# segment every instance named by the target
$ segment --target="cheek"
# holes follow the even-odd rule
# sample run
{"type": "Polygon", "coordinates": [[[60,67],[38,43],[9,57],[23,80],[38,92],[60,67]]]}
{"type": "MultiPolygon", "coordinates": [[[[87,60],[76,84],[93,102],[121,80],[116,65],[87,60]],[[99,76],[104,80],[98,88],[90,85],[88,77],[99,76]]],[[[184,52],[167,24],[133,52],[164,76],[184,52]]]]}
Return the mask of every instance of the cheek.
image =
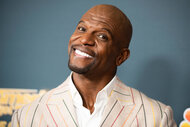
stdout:
{"type": "Polygon", "coordinates": [[[80,36],[75,34],[74,32],[73,34],[70,38],[68,45],[68,53],[70,53],[71,47],[71,46],[77,42],[75,42],[80,36]]]}
{"type": "Polygon", "coordinates": [[[78,39],[81,35],[76,33],[75,31],[70,38],[70,42],[72,42],[78,39]]]}
{"type": "Polygon", "coordinates": [[[69,40],[68,47],[68,55],[70,53],[71,47],[71,40],[69,40]]]}
{"type": "Polygon", "coordinates": [[[108,47],[108,48],[106,52],[106,55],[109,62],[114,63],[116,62],[117,53],[117,49],[116,51],[114,47],[113,49],[113,46],[112,46],[108,47]]]}
{"type": "Polygon", "coordinates": [[[107,45],[103,45],[105,46],[100,46],[102,47],[98,48],[99,56],[101,57],[102,61],[107,61],[108,62],[109,61],[110,63],[112,58],[113,60],[114,55],[113,51],[110,49],[112,48],[107,45]]]}

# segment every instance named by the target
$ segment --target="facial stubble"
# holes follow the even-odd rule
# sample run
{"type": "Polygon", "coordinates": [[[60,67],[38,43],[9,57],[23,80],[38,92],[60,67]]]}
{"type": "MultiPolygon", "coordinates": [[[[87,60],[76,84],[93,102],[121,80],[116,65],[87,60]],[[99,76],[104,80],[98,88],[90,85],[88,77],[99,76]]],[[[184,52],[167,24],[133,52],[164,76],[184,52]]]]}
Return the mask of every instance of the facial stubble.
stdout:
{"type": "Polygon", "coordinates": [[[77,67],[77,65],[73,64],[71,64],[71,58],[70,60],[72,51],[72,49],[69,54],[69,57],[68,66],[70,69],[70,70],[79,74],[86,74],[89,70],[90,72],[90,70],[93,66],[95,64],[96,60],[97,59],[93,58],[93,61],[89,63],[89,64],[84,67],[77,67]]]}

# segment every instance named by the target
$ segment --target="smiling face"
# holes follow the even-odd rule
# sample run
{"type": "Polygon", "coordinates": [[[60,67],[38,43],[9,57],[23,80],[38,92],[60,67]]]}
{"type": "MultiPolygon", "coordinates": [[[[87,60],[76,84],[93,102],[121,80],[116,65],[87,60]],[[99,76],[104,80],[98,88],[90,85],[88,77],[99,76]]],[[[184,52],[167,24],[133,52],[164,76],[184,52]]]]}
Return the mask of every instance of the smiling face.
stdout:
{"type": "Polygon", "coordinates": [[[73,34],[70,39],[68,47],[69,57],[69,62],[68,64],[70,69],[75,72],[81,74],[94,74],[98,75],[109,73],[114,74],[116,73],[118,56],[122,53],[120,51],[123,44],[120,43],[121,40],[124,39],[119,32],[124,32],[120,30],[121,26],[120,25],[124,22],[123,14],[121,17],[121,11],[116,8],[112,6],[108,5],[99,5],[92,8],[86,13],[83,16],[79,22],[74,33],[73,34]],[[119,11],[119,16],[118,14],[119,11]]]}

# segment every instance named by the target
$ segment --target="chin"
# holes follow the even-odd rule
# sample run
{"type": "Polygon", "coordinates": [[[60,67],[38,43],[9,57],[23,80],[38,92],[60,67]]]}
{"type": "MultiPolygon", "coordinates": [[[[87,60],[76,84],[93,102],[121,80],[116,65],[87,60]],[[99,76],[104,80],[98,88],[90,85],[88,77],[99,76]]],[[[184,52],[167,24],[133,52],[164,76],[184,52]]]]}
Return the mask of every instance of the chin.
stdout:
{"type": "Polygon", "coordinates": [[[89,72],[95,63],[95,61],[89,64],[84,67],[78,67],[77,65],[71,64],[70,60],[69,59],[68,66],[70,69],[72,71],[79,74],[85,74],[89,72]]]}
{"type": "Polygon", "coordinates": [[[81,68],[78,67],[70,64],[68,64],[68,66],[70,69],[72,71],[79,74],[86,74],[89,70],[87,67],[81,68]]]}

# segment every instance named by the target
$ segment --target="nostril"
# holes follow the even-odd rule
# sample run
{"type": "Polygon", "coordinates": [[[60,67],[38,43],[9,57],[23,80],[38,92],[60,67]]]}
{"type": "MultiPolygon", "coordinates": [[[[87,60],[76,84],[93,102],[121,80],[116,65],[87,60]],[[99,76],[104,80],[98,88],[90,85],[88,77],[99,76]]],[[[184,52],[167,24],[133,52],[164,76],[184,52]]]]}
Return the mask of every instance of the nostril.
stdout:
{"type": "Polygon", "coordinates": [[[94,46],[95,43],[91,41],[86,42],[88,43],[83,43],[84,46],[94,46]]]}

